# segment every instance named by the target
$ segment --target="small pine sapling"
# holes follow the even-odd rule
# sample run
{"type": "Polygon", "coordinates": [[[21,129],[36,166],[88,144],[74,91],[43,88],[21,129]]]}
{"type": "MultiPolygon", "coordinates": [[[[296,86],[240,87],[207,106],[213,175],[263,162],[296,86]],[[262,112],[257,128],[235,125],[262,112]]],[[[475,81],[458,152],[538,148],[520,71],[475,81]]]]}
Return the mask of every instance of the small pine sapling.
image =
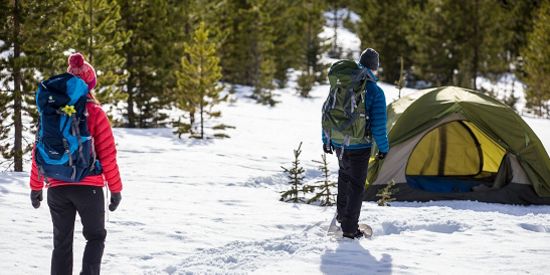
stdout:
{"type": "MultiPolygon", "coordinates": [[[[212,127],[213,130],[221,131],[225,131],[227,129],[233,129],[237,128],[234,126],[228,125],[221,123],[223,124],[219,124],[212,127]]],[[[231,137],[227,134],[223,132],[216,132],[213,137],[222,139],[223,138],[229,138],[231,137]]]]}
{"type": "Polygon", "coordinates": [[[311,90],[312,90],[315,83],[315,75],[311,74],[308,72],[303,72],[298,78],[297,82],[298,86],[297,89],[300,95],[301,96],[306,98],[309,97],[309,94],[311,90]]]}
{"type": "Polygon", "coordinates": [[[336,187],[336,182],[331,181],[329,178],[330,171],[328,167],[328,163],[326,158],[326,154],[321,155],[322,159],[321,161],[313,160],[313,162],[319,164],[318,168],[323,174],[324,179],[316,182],[321,184],[315,187],[315,189],[319,189],[319,192],[315,194],[312,198],[307,201],[308,204],[316,201],[320,201],[320,206],[331,206],[335,204],[335,194],[331,193],[331,188],[336,187]]]}
{"type": "Polygon", "coordinates": [[[299,158],[301,153],[301,148],[302,142],[300,142],[298,148],[294,150],[294,158],[291,169],[280,166],[287,175],[291,189],[286,191],[281,192],[281,201],[289,202],[290,201],[295,203],[300,202],[304,202],[303,197],[299,196],[300,192],[306,193],[311,191],[309,187],[303,185],[305,171],[303,167],[300,166],[300,162],[299,158]]]}
{"type": "Polygon", "coordinates": [[[395,80],[396,87],[398,90],[399,91],[398,98],[401,98],[401,90],[405,87],[406,83],[405,77],[406,77],[404,69],[404,63],[402,55],[400,58],[400,69],[399,78],[396,82],[395,80]]]}
{"type": "Polygon", "coordinates": [[[399,191],[399,189],[395,187],[396,184],[394,180],[392,180],[382,189],[375,195],[380,198],[377,202],[379,206],[390,206],[389,202],[395,201],[395,198],[393,198],[393,195],[399,191]]]}

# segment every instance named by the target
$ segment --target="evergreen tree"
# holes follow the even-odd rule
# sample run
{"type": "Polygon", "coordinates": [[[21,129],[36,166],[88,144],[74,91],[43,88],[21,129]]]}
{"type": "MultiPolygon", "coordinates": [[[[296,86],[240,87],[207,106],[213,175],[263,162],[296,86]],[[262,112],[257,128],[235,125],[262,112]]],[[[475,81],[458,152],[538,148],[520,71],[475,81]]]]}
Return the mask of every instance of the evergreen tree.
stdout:
{"type": "Polygon", "coordinates": [[[4,56],[0,61],[0,88],[2,92],[0,99],[0,106],[3,110],[0,113],[0,148],[2,156],[6,159],[13,159],[13,166],[15,171],[23,171],[23,155],[29,151],[32,145],[32,141],[25,138],[23,133],[34,131],[33,123],[36,117],[36,111],[34,107],[34,92],[38,86],[36,76],[47,62],[43,62],[51,57],[50,51],[54,41],[48,35],[55,31],[49,23],[56,19],[58,5],[52,1],[25,1],[21,0],[7,1],[0,1],[0,17],[4,19],[0,28],[0,55],[4,56]]]}
{"type": "Polygon", "coordinates": [[[303,184],[305,171],[303,167],[301,167],[299,158],[301,153],[301,148],[302,142],[300,142],[298,148],[294,150],[294,159],[291,168],[281,167],[286,174],[289,180],[288,184],[292,185],[290,190],[281,192],[281,196],[280,201],[290,202],[289,201],[296,203],[305,201],[304,196],[300,196],[300,192],[301,193],[305,194],[312,191],[311,187],[303,184]]]}
{"type": "Polygon", "coordinates": [[[116,0],[72,0],[68,2],[67,11],[60,24],[65,30],[58,39],[61,49],[71,49],[82,52],[85,56],[90,64],[92,64],[96,70],[98,80],[95,90],[98,100],[104,103],[115,103],[125,98],[121,88],[126,77],[126,73],[122,69],[125,62],[124,56],[120,54],[120,50],[128,42],[131,32],[125,31],[119,24],[121,19],[120,12],[120,7],[116,0]]]}
{"type": "Polygon", "coordinates": [[[228,0],[220,3],[220,12],[219,19],[226,27],[226,39],[222,42],[220,54],[223,78],[224,81],[235,84],[247,85],[251,86],[255,84],[256,70],[258,66],[255,66],[256,56],[255,42],[257,37],[256,24],[257,18],[255,17],[256,13],[251,12],[252,6],[248,0],[233,1],[228,0]]]}
{"type": "Polygon", "coordinates": [[[537,116],[548,116],[548,102],[550,99],[550,12],[550,1],[544,1],[536,14],[533,31],[528,34],[528,39],[527,44],[522,53],[524,60],[524,66],[525,76],[522,78],[527,86],[526,93],[526,98],[529,104],[537,116]]]}
{"type": "Polygon", "coordinates": [[[322,172],[324,179],[316,182],[321,184],[314,188],[319,190],[312,198],[307,201],[307,203],[311,203],[316,201],[320,201],[320,206],[331,206],[336,203],[335,196],[330,190],[333,189],[337,186],[337,183],[332,181],[329,179],[330,171],[328,167],[328,163],[326,158],[326,154],[321,155],[322,159],[321,161],[313,160],[313,162],[319,164],[318,169],[322,172]]]}
{"type": "Polygon", "coordinates": [[[253,68],[254,76],[254,92],[253,97],[260,103],[272,106],[276,104],[271,91],[275,88],[273,83],[276,71],[275,59],[273,53],[275,47],[274,43],[275,37],[275,29],[273,25],[273,17],[276,16],[278,4],[274,1],[264,0],[251,0],[252,6],[248,12],[250,16],[256,18],[255,31],[255,38],[252,49],[254,58],[253,68]]]}
{"type": "Polygon", "coordinates": [[[339,12],[345,2],[342,0],[327,0],[326,3],[328,4],[330,11],[330,21],[332,25],[333,36],[332,38],[330,50],[328,52],[328,56],[332,58],[338,59],[342,58],[342,47],[338,46],[338,33],[337,31],[339,26],[343,26],[343,22],[344,20],[343,15],[339,12]]]}
{"type": "MultiPolygon", "coordinates": [[[[2,75],[2,81],[10,96],[2,96],[2,105],[9,111],[14,111],[11,116],[13,123],[6,125],[6,121],[3,119],[1,124],[3,129],[1,137],[4,139],[0,145],[3,157],[9,159],[13,158],[14,166],[15,171],[21,172],[23,168],[23,153],[22,140],[23,124],[22,119],[23,115],[22,106],[23,96],[22,92],[23,70],[23,60],[21,46],[24,42],[24,37],[22,37],[23,14],[22,1],[16,0],[11,3],[2,2],[2,18],[6,18],[6,22],[3,23],[0,38],[3,42],[2,49],[2,53],[8,52],[8,58],[1,61],[0,73],[6,69],[10,72],[2,75]],[[6,138],[9,134],[9,129],[13,126],[14,130],[14,141],[13,148],[6,138]]],[[[10,116],[4,112],[2,118],[10,116]]]]}
{"type": "MultiPolygon", "coordinates": [[[[192,43],[185,43],[184,47],[184,51],[190,58],[181,57],[181,70],[175,73],[178,80],[178,107],[189,112],[197,109],[200,116],[200,139],[204,138],[204,128],[205,114],[213,117],[222,115],[220,112],[212,112],[211,108],[223,100],[221,93],[220,81],[222,76],[219,57],[217,56],[218,46],[216,42],[209,39],[209,32],[203,21],[195,31],[192,43]]],[[[179,130],[186,130],[189,127],[184,127],[179,130]]]]}
{"type": "Polygon", "coordinates": [[[300,95],[300,96],[305,97],[307,98],[315,83],[315,76],[311,74],[306,71],[302,71],[300,75],[297,80],[297,88],[300,95]]]}
{"type": "Polygon", "coordinates": [[[123,67],[128,75],[125,85],[127,95],[127,109],[128,127],[138,127],[142,128],[158,126],[167,116],[158,110],[168,105],[171,98],[168,93],[172,82],[172,72],[174,68],[172,53],[178,36],[174,36],[176,24],[169,24],[169,11],[172,7],[168,6],[167,0],[155,0],[151,1],[139,0],[119,0],[122,18],[120,24],[127,31],[132,33],[129,43],[125,44],[121,51],[121,55],[125,56],[126,61],[123,67]]]}
{"type": "Polygon", "coordinates": [[[394,194],[398,192],[400,190],[397,188],[395,188],[395,184],[396,184],[394,180],[393,180],[387,184],[384,188],[380,189],[378,193],[377,192],[376,197],[379,197],[379,200],[377,202],[379,206],[390,206],[389,202],[395,201],[395,198],[393,198],[394,194]]]}
{"type": "Polygon", "coordinates": [[[298,89],[301,96],[308,97],[311,89],[316,81],[320,82],[324,82],[326,76],[324,72],[327,68],[320,62],[322,54],[326,52],[329,49],[330,45],[326,44],[319,38],[319,34],[323,31],[324,21],[323,13],[324,9],[324,2],[319,0],[309,0],[302,3],[302,12],[299,18],[303,34],[302,41],[302,55],[301,57],[302,63],[300,67],[302,73],[298,80],[298,89]]]}
{"type": "Polygon", "coordinates": [[[401,63],[400,69],[399,78],[396,82],[395,80],[396,87],[398,90],[399,91],[398,98],[401,98],[401,92],[404,87],[405,87],[406,83],[406,74],[404,70],[404,61],[402,56],[400,59],[400,65],[401,63]]]}
{"type": "MultiPolygon", "coordinates": [[[[11,150],[10,137],[10,133],[11,125],[7,123],[12,109],[7,106],[10,106],[11,98],[8,92],[8,86],[6,83],[1,83],[3,84],[0,88],[0,155],[3,159],[8,160],[12,158],[11,150]]],[[[2,79],[2,82],[6,79],[6,76],[2,74],[3,71],[0,66],[0,79],[2,79]]],[[[0,160],[0,167],[2,166],[2,162],[0,160]]]]}
{"type": "Polygon", "coordinates": [[[288,70],[291,68],[300,68],[302,57],[302,51],[303,47],[301,41],[302,41],[303,31],[300,22],[300,15],[303,11],[299,4],[298,6],[295,1],[273,1],[279,5],[277,8],[277,16],[273,16],[274,36],[274,46],[273,53],[276,68],[275,75],[279,88],[285,88],[288,80],[288,70]]]}
{"type": "Polygon", "coordinates": [[[381,79],[387,82],[392,83],[399,79],[400,67],[400,57],[404,58],[405,69],[410,67],[414,59],[411,59],[412,48],[407,37],[411,30],[412,19],[410,10],[416,5],[415,1],[401,0],[394,1],[376,0],[366,0],[353,3],[353,9],[357,12],[361,19],[357,26],[357,32],[361,42],[361,49],[373,48],[379,52],[381,65],[379,72],[381,79]]]}
{"type": "Polygon", "coordinates": [[[537,0],[532,0],[528,1],[499,1],[506,11],[505,15],[508,27],[512,34],[510,38],[504,46],[511,54],[503,61],[509,64],[513,63],[516,66],[511,66],[512,73],[514,73],[513,69],[518,69],[518,63],[521,56],[521,52],[527,43],[527,35],[533,30],[533,17],[543,1],[537,0]]]}
{"type": "Polygon", "coordinates": [[[507,57],[509,53],[504,46],[510,41],[512,34],[509,27],[509,22],[504,15],[505,9],[503,5],[495,0],[486,1],[476,0],[460,1],[444,0],[442,1],[429,1],[415,7],[412,12],[414,25],[408,35],[408,39],[415,48],[412,55],[414,62],[413,70],[416,75],[438,86],[452,84],[472,88],[476,87],[476,80],[478,76],[496,76],[508,71],[507,57]]]}

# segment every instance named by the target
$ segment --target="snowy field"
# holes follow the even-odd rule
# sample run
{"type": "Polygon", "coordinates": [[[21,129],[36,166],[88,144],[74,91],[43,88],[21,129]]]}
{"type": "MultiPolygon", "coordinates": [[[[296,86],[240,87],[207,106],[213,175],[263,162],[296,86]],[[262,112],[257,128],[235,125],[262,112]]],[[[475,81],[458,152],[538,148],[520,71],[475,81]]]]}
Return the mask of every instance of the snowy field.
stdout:
{"type": "MultiPolygon", "coordinates": [[[[287,187],[280,166],[288,166],[292,158],[292,150],[303,140],[302,162],[307,171],[308,180],[315,180],[320,174],[311,160],[320,158],[321,150],[319,112],[327,86],[317,86],[311,99],[300,99],[291,88],[278,91],[281,103],[273,108],[258,105],[242,96],[236,103],[224,104],[222,122],[238,127],[227,131],[231,139],[201,141],[179,140],[167,129],[136,130],[115,129],[124,186],[122,203],[117,211],[109,214],[107,243],[103,263],[104,274],[361,274],[545,274],[550,265],[550,206],[516,206],[470,202],[394,203],[393,207],[379,207],[372,203],[364,203],[360,221],[373,225],[375,237],[371,240],[337,241],[326,236],[326,230],[336,208],[278,202],[279,191],[287,187]]],[[[52,240],[52,226],[46,203],[36,211],[30,204],[27,173],[2,173],[0,177],[0,226],[2,233],[0,240],[0,274],[48,274],[52,240]]],[[[550,121],[526,119],[550,150],[550,121]]],[[[79,270],[84,241],[78,220],[75,235],[75,275],[79,270]]],[[[391,85],[383,85],[390,101],[398,94],[391,85]]],[[[335,180],[337,170],[336,157],[330,156],[331,169],[335,180]]]]}

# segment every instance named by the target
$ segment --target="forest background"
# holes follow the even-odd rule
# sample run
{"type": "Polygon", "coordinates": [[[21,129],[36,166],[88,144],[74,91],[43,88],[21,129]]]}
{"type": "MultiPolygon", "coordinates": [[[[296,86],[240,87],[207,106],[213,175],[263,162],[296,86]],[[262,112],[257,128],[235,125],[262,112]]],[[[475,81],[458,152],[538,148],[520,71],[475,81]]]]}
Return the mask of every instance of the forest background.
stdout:
{"type": "MultiPolygon", "coordinates": [[[[495,91],[482,89],[478,80],[485,79],[496,82],[507,77],[524,84],[526,106],[524,115],[550,118],[550,0],[513,1],[509,0],[392,0],[303,0],[272,1],[264,0],[56,0],[0,0],[0,138],[0,154],[11,170],[23,171],[23,157],[30,149],[34,141],[24,134],[36,130],[37,113],[34,102],[34,94],[40,81],[66,71],[68,54],[80,51],[97,70],[98,84],[94,91],[100,102],[106,106],[115,126],[133,128],[173,127],[176,134],[188,138],[204,138],[204,120],[222,115],[213,106],[227,98],[236,85],[254,86],[251,96],[267,108],[276,108],[277,100],[270,91],[286,86],[291,71],[299,72],[297,95],[307,97],[314,84],[326,82],[327,64],[321,61],[324,54],[332,58],[357,58],[356,53],[342,51],[336,30],[339,25],[358,33],[363,48],[371,47],[379,51],[381,58],[380,79],[385,82],[415,88],[455,85],[479,90],[496,97],[495,91]],[[335,34],[327,40],[319,38],[327,17],[332,18],[335,34]],[[174,108],[184,113],[178,120],[171,119],[166,111],[174,108]]],[[[501,99],[513,108],[518,100],[512,87],[501,99]]],[[[221,130],[232,126],[221,124],[214,126],[221,130]]]]}

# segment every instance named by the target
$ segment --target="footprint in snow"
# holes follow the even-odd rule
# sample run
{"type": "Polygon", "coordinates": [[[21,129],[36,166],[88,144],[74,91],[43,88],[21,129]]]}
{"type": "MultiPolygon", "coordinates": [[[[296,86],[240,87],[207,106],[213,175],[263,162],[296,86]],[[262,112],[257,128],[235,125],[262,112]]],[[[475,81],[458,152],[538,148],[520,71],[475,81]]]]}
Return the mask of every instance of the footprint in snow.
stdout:
{"type": "Polygon", "coordinates": [[[439,223],[417,224],[410,224],[398,222],[383,222],[380,227],[374,229],[374,236],[389,235],[395,234],[399,234],[406,231],[419,231],[423,230],[437,233],[452,234],[452,233],[465,231],[469,226],[452,221],[444,223],[439,223]]]}
{"type": "Polygon", "coordinates": [[[546,226],[542,225],[534,224],[520,223],[519,226],[524,229],[530,231],[537,232],[550,233],[550,226],[546,226]]]}

